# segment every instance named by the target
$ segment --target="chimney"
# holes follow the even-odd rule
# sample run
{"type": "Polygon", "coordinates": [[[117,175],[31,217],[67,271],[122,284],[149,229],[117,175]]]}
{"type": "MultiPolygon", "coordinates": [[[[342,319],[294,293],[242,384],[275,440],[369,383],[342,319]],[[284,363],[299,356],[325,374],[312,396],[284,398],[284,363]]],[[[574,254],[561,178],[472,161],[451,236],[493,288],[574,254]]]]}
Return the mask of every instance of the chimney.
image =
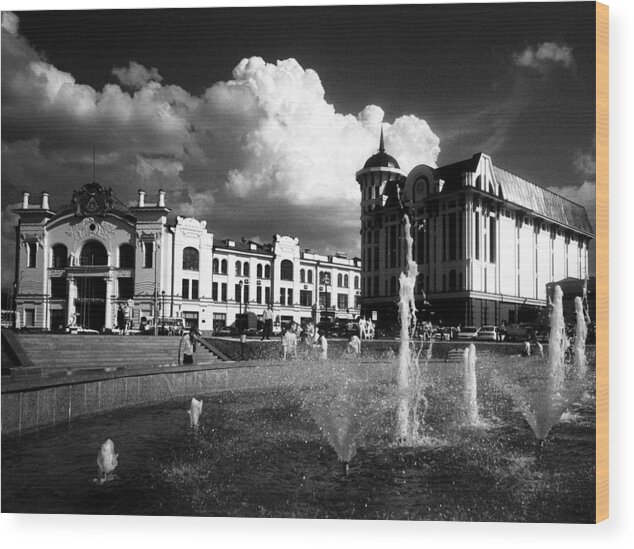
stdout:
{"type": "Polygon", "coordinates": [[[49,194],[46,192],[42,192],[42,198],[41,209],[45,210],[49,210],[49,194]]]}
{"type": "Polygon", "coordinates": [[[158,194],[158,207],[165,207],[165,191],[159,189],[158,194]]]}
{"type": "Polygon", "coordinates": [[[27,191],[23,192],[23,196],[22,209],[28,209],[29,205],[29,196],[30,196],[29,192],[25,192],[27,191]]]}
{"type": "Polygon", "coordinates": [[[145,207],[145,191],[139,189],[138,192],[138,207],[140,208],[145,207]]]}

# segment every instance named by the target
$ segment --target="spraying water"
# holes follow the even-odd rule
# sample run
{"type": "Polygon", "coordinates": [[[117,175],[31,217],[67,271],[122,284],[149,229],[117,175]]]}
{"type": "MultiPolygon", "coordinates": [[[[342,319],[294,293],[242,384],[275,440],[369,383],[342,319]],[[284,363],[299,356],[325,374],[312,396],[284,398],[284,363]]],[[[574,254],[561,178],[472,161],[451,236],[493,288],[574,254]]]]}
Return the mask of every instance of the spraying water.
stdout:
{"type": "MultiPolygon", "coordinates": [[[[419,365],[419,353],[415,353],[411,347],[410,334],[416,322],[415,289],[418,270],[417,265],[412,257],[413,239],[411,235],[411,226],[409,218],[405,213],[404,218],[404,231],[406,243],[406,272],[400,274],[399,307],[400,329],[400,343],[398,373],[397,440],[402,444],[412,445],[420,441],[427,403],[423,390],[424,386],[419,365]]],[[[427,361],[431,350],[431,346],[428,350],[427,361]]]]}
{"type": "Polygon", "coordinates": [[[464,350],[463,359],[464,368],[463,371],[463,388],[464,416],[464,424],[467,426],[475,426],[480,423],[479,418],[477,398],[477,393],[476,362],[477,358],[475,345],[472,343],[464,350]]]}

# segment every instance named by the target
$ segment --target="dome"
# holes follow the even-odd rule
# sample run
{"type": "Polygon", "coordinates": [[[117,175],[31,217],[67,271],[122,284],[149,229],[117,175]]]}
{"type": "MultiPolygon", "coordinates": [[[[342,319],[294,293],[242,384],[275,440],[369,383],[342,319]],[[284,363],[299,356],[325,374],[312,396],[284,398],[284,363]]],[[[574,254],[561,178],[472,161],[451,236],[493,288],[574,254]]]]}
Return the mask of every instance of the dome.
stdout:
{"type": "Polygon", "coordinates": [[[388,154],[384,151],[380,151],[369,158],[365,163],[364,168],[383,167],[388,167],[393,168],[400,169],[398,162],[392,156],[388,154]]]}
{"type": "Polygon", "coordinates": [[[395,158],[385,152],[384,144],[383,131],[381,127],[380,145],[379,152],[370,157],[366,162],[364,166],[364,169],[368,168],[385,167],[400,169],[399,165],[395,158]]]}

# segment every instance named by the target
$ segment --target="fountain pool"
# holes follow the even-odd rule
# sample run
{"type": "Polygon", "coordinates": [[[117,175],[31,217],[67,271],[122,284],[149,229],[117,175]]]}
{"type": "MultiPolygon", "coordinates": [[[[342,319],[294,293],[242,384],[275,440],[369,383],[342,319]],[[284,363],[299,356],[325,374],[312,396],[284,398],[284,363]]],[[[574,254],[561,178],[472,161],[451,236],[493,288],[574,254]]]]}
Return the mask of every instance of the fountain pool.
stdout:
{"type": "MultiPolygon", "coordinates": [[[[595,439],[594,364],[589,358],[587,388],[553,427],[542,450],[536,453],[534,435],[517,404],[495,381],[496,364],[478,360],[478,412],[482,427],[464,424],[463,399],[464,364],[430,363],[427,369],[426,443],[407,447],[394,444],[398,415],[396,407],[377,404],[371,415],[365,408],[345,424],[351,426],[355,453],[350,460],[349,476],[344,475],[323,423],[310,406],[312,389],[249,390],[202,395],[206,404],[197,430],[191,429],[187,412],[190,398],[146,408],[130,409],[75,422],[68,428],[56,427],[2,442],[2,512],[117,514],[425,520],[567,522],[593,522],[595,505],[595,439]],[[102,442],[111,437],[120,456],[115,480],[100,486],[92,482],[97,475],[96,454],[102,442]]],[[[394,394],[393,385],[378,383],[374,387],[387,395],[394,394]]],[[[358,366],[376,368],[375,362],[358,366]]]]}

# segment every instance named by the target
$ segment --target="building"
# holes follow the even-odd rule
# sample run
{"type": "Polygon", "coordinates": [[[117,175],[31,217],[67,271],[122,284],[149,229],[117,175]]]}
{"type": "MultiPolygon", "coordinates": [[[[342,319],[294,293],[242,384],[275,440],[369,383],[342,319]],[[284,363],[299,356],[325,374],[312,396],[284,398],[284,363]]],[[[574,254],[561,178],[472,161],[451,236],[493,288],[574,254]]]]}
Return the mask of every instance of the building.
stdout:
{"type": "Polygon", "coordinates": [[[29,193],[24,193],[22,207],[15,210],[19,217],[16,236],[15,306],[17,327],[58,330],[74,323],[87,328],[110,332],[115,326],[118,304],[125,302],[131,306],[134,326],[138,326],[142,319],[181,317],[188,326],[196,322],[203,333],[234,325],[238,314],[253,313],[260,317],[268,302],[273,303],[277,322],[357,318],[360,293],[360,260],[339,255],[329,256],[301,249],[297,237],[275,235],[271,243],[225,240],[217,243],[203,221],[174,215],[165,204],[165,192],[159,191],[156,202],[147,202],[144,191],[139,191],[137,205],[128,207],[115,198],[111,191],[92,181],[73,193],[72,201],[57,212],[50,210],[48,193],[43,193],[40,205],[29,204],[29,193]]]}
{"type": "Polygon", "coordinates": [[[588,246],[594,235],[585,208],[496,166],[488,155],[479,153],[466,160],[437,168],[420,165],[405,173],[394,158],[385,152],[382,132],[379,150],[355,175],[361,190],[362,316],[376,316],[379,326],[388,328],[397,322],[398,280],[405,263],[404,214],[408,215],[412,224],[413,256],[418,265],[416,301],[421,318],[446,325],[480,325],[532,321],[547,302],[546,284],[566,277],[585,278],[588,274],[588,246]]]}

